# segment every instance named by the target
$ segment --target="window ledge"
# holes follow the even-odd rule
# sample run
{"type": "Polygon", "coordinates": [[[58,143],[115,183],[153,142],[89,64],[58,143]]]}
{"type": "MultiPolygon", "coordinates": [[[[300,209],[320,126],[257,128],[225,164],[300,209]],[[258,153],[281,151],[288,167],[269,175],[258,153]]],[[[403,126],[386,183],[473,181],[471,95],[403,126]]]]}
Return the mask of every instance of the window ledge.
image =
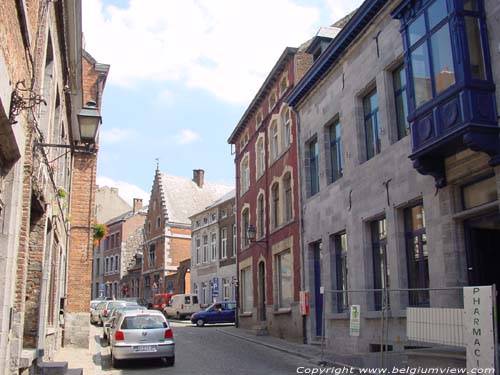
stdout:
{"type": "Polygon", "coordinates": [[[274,311],[273,310],[273,315],[280,315],[291,314],[291,308],[280,308],[274,311]]]}
{"type": "MultiPolygon", "coordinates": [[[[277,232],[285,227],[294,223],[295,221],[295,219],[293,217],[292,219],[284,223],[283,223],[276,227],[271,230],[270,229],[270,234],[273,234],[277,232]]],[[[261,238],[265,238],[265,236],[264,236],[261,238]]]]}
{"type": "Polygon", "coordinates": [[[332,320],[343,320],[350,319],[350,315],[349,312],[345,311],[347,312],[337,313],[331,313],[326,315],[327,319],[332,320]]]}
{"type": "Polygon", "coordinates": [[[242,313],[241,313],[237,316],[242,317],[250,317],[252,316],[252,312],[244,312],[242,313]]]}

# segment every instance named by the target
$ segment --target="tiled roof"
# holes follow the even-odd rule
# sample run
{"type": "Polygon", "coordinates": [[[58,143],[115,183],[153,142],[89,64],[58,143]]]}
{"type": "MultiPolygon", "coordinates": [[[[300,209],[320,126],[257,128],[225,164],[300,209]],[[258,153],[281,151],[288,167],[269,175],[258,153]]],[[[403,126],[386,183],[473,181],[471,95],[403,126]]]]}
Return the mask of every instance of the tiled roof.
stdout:
{"type": "Polygon", "coordinates": [[[142,214],[146,215],[147,214],[148,206],[145,206],[135,212],[132,210],[126,212],[121,215],[120,215],[109,220],[104,224],[109,225],[111,225],[117,223],[121,221],[124,221],[128,219],[136,214],[142,214]]]}
{"type": "Polygon", "coordinates": [[[172,223],[186,224],[190,225],[190,221],[189,217],[198,212],[203,210],[212,203],[234,189],[232,186],[207,183],[201,189],[193,180],[167,174],[161,173],[160,177],[163,198],[167,211],[167,220],[172,223]]]}

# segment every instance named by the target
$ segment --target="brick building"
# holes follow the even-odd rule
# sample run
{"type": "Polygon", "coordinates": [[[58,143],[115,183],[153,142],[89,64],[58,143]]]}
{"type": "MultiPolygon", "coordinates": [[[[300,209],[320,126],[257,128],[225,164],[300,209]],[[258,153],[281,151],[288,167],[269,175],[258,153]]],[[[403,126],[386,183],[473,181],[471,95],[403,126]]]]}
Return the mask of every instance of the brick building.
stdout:
{"type": "MultiPolygon", "coordinates": [[[[28,373],[50,361],[62,342],[62,325],[66,321],[62,317],[68,313],[65,302],[70,295],[67,275],[78,275],[77,271],[67,266],[72,262],[68,244],[72,241],[74,222],[70,223],[70,217],[79,218],[72,196],[80,194],[74,181],[86,179],[90,186],[92,167],[79,175],[84,160],[95,156],[94,149],[84,142],[77,117],[88,98],[84,89],[84,82],[94,86],[94,78],[98,77],[101,93],[104,85],[107,69],[93,76],[82,68],[87,64],[82,57],[80,9],[78,3],[65,1],[53,2],[40,1],[20,2],[7,0],[0,3],[0,142],[0,368],[9,373],[28,373]]],[[[90,192],[80,200],[88,208],[93,203],[90,192]]],[[[85,216],[86,229],[91,223],[91,212],[85,216]]],[[[66,326],[66,334],[71,334],[71,328],[66,326]]],[[[84,310],[88,318],[88,302],[84,310]]],[[[89,112],[98,113],[93,107],[89,112]]],[[[78,296],[73,301],[77,301],[82,297],[78,296]]]]}
{"type": "MultiPolygon", "coordinates": [[[[309,71],[286,99],[299,115],[299,159],[304,171],[301,177],[301,197],[303,204],[303,242],[306,286],[311,292],[311,313],[307,321],[309,340],[313,341],[325,331],[327,349],[336,350],[340,360],[362,367],[377,365],[369,353],[381,350],[380,339],[384,340],[385,349],[400,354],[410,348],[405,329],[407,307],[460,307],[463,301],[459,295],[426,289],[498,284],[498,245],[500,241],[500,189],[498,108],[500,97],[494,86],[500,83],[499,23],[500,5],[497,0],[461,1],[394,1],[366,0],[341,31],[320,54],[309,71]],[[349,305],[361,305],[361,330],[359,335],[349,334],[349,305]],[[386,315],[387,338],[380,332],[382,312],[386,315]],[[320,292],[322,286],[331,291],[322,296],[320,292]],[[382,299],[382,289],[389,298],[382,299]]],[[[432,344],[418,354],[420,366],[433,355],[432,344]]],[[[458,349],[447,352],[464,361],[464,352],[458,349]]]]}
{"type": "Polygon", "coordinates": [[[266,331],[273,335],[301,343],[303,336],[303,326],[302,317],[299,313],[299,292],[301,288],[300,230],[299,223],[299,179],[297,159],[297,133],[295,115],[283,101],[285,97],[308,69],[312,59],[303,46],[299,48],[286,48],[240,120],[227,142],[235,145],[237,211],[239,296],[239,324],[243,327],[266,331]],[[255,234],[255,240],[251,241],[248,235],[249,230],[255,234]]]}
{"type": "Polygon", "coordinates": [[[127,274],[129,266],[135,262],[137,252],[142,252],[144,238],[143,234],[147,211],[147,207],[142,208],[142,199],[135,198],[134,201],[134,206],[132,210],[121,215],[106,222],[108,233],[101,242],[103,253],[103,261],[102,265],[104,272],[104,277],[103,282],[105,287],[103,296],[116,298],[128,296],[131,289],[137,286],[130,281],[130,285],[122,280],[127,274]]]}
{"type": "Polygon", "coordinates": [[[192,292],[198,295],[201,304],[209,304],[215,301],[234,301],[236,297],[235,292],[235,282],[237,278],[236,267],[236,246],[233,246],[236,232],[235,223],[235,191],[233,190],[216,201],[202,211],[191,216],[192,237],[191,248],[191,278],[192,292]]]}
{"type": "Polygon", "coordinates": [[[145,240],[143,252],[141,289],[143,298],[151,299],[154,294],[169,291],[179,293],[185,290],[185,285],[191,285],[186,280],[189,268],[185,267],[180,268],[181,262],[189,260],[191,252],[191,225],[189,217],[196,212],[201,210],[230,190],[228,186],[205,183],[204,170],[194,170],[192,180],[162,173],[156,169],[145,226],[145,240]],[[167,276],[170,282],[166,282],[167,276]]]}

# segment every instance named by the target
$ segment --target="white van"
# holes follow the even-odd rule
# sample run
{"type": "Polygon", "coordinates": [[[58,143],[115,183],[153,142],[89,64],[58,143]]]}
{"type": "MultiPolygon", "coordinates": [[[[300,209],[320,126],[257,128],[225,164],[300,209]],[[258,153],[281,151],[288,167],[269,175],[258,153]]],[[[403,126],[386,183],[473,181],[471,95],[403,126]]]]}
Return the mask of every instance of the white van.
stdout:
{"type": "Polygon", "coordinates": [[[194,294],[179,294],[171,297],[169,304],[164,308],[164,312],[167,317],[176,317],[177,319],[181,319],[184,317],[190,317],[194,312],[202,311],[198,300],[198,296],[194,294]]]}

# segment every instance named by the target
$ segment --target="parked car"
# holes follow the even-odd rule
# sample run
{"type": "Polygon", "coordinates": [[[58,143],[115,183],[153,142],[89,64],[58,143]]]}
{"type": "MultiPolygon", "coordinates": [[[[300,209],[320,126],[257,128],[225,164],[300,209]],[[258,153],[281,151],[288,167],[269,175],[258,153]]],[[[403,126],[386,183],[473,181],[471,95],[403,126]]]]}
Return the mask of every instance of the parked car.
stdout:
{"type": "Polygon", "coordinates": [[[123,360],[135,359],[158,358],[162,358],[167,366],[173,366],[175,362],[175,347],[172,330],[163,314],[156,310],[148,310],[140,312],[130,311],[124,311],[118,314],[112,323],[110,333],[110,346],[112,367],[119,368],[123,360]]]}
{"type": "Polygon", "coordinates": [[[168,294],[155,294],[153,298],[152,305],[152,309],[162,311],[170,303],[171,297],[175,295],[176,294],[170,293],[166,293],[168,294]]]}
{"type": "Polygon", "coordinates": [[[171,297],[170,302],[163,310],[167,317],[175,317],[178,319],[182,319],[183,317],[190,316],[194,313],[201,310],[197,295],[193,294],[179,294],[171,297]]]}
{"type": "Polygon", "coordinates": [[[114,319],[121,313],[125,311],[145,311],[146,307],[138,305],[135,303],[126,302],[126,304],[118,306],[112,309],[109,315],[108,314],[108,319],[104,322],[103,327],[103,338],[108,344],[110,343],[109,338],[110,328],[114,319]]]}
{"type": "Polygon", "coordinates": [[[134,302],[139,305],[141,306],[148,307],[149,303],[145,298],[139,297],[125,297],[119,299],[129,302],[134,302]]]}
{"type": "Polygon", "coordinates": [[[118,300],[108,300],[102,302],[98,304],[95,310],[92,314],[91,317],[91,321],[92,323],[96,323],[100,326],[102,326],[108,315],[111,310],[115,307],[119,305],[122,305],[126,303],[126,301],[118,300]]]}
{"type": "Polygon", "coordinates": [[[204,324],[225,323],[235,323],[236,306],[236,302],[218,302],[213,304],[203,311],[195,313],[191,317],[191,322],[199,327],[206,325],[204,324]]]}

